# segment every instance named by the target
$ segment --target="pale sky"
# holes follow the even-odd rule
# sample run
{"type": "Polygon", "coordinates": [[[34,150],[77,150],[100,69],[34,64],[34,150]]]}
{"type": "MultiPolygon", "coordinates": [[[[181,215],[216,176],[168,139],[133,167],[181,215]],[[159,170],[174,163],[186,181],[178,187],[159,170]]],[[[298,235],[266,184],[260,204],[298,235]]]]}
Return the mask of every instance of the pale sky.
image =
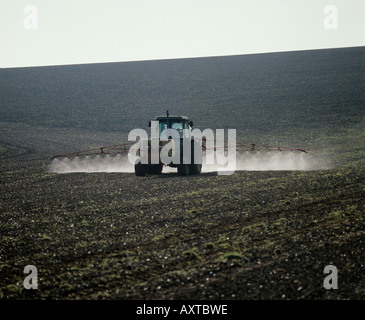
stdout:
{"type": "Polygon", "coordinates": [[[361,46],[365,46],[365,0],[0,0],[0,67],[36,66],[163,59],[194,57],[221,56],[254,53],[361,46]]]}

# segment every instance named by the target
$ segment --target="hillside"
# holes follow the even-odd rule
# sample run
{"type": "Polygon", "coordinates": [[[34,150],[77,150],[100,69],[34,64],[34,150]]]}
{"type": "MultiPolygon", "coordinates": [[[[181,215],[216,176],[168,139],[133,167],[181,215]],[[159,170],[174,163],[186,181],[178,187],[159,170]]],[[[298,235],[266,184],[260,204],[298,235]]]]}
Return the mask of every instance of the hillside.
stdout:
{"type": "Polygon", "coordinates": [[[365,48],[353,48],[194,59],[10,69],[0,69],[0,299],[119,299],[193,299],[218,300],[293,299],[365,299],[364,246],[365,174],[365,48]],[[146,128],[149,119],[168,110],[172,113],[190,116],[198,128],[235,128],[240,141],[305,148],[319,166],[297,171],[285,166],[279,170],[241,170],[224,177],[213,171],[194,176],[179,177],[175,172],[137,177],[132,173],[111,172],[50,173],[51,155],[88,148],[121,143],[132,128],[146,128]],[[39,273],[38,290],[26,290],[23,285],[25,265],[36,265],[39,273]],[[338,290],[323,288],[326,265],[335,265],[338,270],[338,290]]]}

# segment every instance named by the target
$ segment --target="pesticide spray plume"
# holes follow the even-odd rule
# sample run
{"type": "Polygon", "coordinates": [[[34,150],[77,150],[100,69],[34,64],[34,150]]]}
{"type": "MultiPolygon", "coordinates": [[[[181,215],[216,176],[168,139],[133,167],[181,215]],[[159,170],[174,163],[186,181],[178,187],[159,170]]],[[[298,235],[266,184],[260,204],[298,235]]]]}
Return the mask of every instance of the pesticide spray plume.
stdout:
{"type": "Polygon", "coordinates": [[[247,151],[238,153],[237,151],[235,168],[227,166],[226,168],[215,165],[207,165],[203,166],[202,172],[225,171],[229,171],[233,170],[238,171],[305,171],[327,169],[331,167],[326,162],[319,158],[307,153],[299,152],[264,151],[255,152],[247,151]]]}
{"type": "MultiPolygon", "coordinates": [[[[202,173],[230,171],[269,171],[286,170],[291,171],[295,170],[300,171],[305,171],[327,169],[330,167],[325,161],[308,153],[298,152],[262,151],[248,151],[244,152],[237,152],[236,157],[236,163],[235,167],[220,166],[215,164],[211,165],[206,164],[203,157],[202,173]]],[[[60,174],[77,172],[84,173],[107,172],[134,173],[134,165],[130,163],[127,155],[116,154],[118,155],[104,155],[57,158],[53,159],[49,167],[49,172],[58,173],[60,174]]],[[[164,165],[163,172],[166,173],[175,172],[178,170],[164,165]]]]}
{"type": "Polygon", "coordinates": [[[128,160],[128,156],[119,154],[117,155],[101,155],[93,156],[71,157],[57,158],[53,159],[49,167],[49,172],[58,173],[71,173],[76,172],[85,173],[102,172],[106,172],[113,173],[111,172],[134,173],[134,167],[128,160]]]}

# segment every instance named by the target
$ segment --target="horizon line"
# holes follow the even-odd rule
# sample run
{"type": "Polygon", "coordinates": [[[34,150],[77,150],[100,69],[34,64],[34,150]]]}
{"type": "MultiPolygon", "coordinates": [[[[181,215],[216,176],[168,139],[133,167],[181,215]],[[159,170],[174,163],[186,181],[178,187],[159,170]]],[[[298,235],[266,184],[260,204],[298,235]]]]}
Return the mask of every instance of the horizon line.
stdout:
{"type": "Polygon", "coordinates": [[[199,56],[176,57],[166,58],[139,59],[135,60],[126,60],[106,61],[86,62],[74,63],[54,64],[36,65],[16,66],[12,66],[0,67],[0,69],[10,69],[31,68],[54,67],[70,66],[89,65],[100,64],[123,63],[149,62],[158,61],[182,60],[187,59],[204,59],[211,58],[232,57],[239,56],[267,54],[299,52],[310,51],[331,50],[340,49],[361,48],[365,48],[365,45],[359,45],[357,46],[334,47],[312,48],[304,49],[282,50],[274,51],[254,52],[242,53],[223,55],[199,56]]]}

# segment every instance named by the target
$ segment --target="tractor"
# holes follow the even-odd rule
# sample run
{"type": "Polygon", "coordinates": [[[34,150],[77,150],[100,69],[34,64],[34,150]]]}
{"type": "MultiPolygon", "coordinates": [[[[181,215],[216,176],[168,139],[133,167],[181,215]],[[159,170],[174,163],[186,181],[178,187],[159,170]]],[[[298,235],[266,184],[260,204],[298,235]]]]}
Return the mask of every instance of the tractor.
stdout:
{"type": "Polygon", "coordinates": [[[137,154],[139,158],[135,164],[135,172],[136,176],[144,176],[147,174],[161,174],[164,165],[176,168],[179,175],[183,175],[200,174],[202,169],[202,152],[204,145],[204,139],[198,139],[189,135],[193,126],[193,121],[185,116],[170,116],[168,110],[165,116],[157,116],[149,121],[149,128],[153,124],[157,124],[156,131],[156,135],[147,139],[140,139],[137,154]],[[174,137],[170,135],[171,131],[176,131],[179,135],[174,137]],[[163,153],[165,148],[165,156],[171,161],[164,161],[163,153]],[[143,157],[145,160],[143,164],[143,157]]]}
{"type": "Polygon", "coordinates": [[[134,152],[135,157],[134,167],[136,176],[144,176],[147,174],[161,174],[163,166],[167,166],[177,168],[178,174],[184,176],[195,174],[200,174],[202,170],[202,165],[203,153],[220,151],[226,152],[230,150],[255,152],[258,151],[273,151],[308,152],[303,149],[270,146],[238,142],[231,146],[222,146],[209,144],[207,139],[204,135],[197,136],[192,134],[193,121],[185,116],[170,116],[168,110],[165,116],[156,116],[148,122],[151,129],[151,134],[150,138],[143,129],[144,135],[139,135],[140,139],[135,142],[131,142],[115,145],[65,154],[56,155],[52,158],[72,158],[102,156],[110,155],[110,156],[134,152]]]}

